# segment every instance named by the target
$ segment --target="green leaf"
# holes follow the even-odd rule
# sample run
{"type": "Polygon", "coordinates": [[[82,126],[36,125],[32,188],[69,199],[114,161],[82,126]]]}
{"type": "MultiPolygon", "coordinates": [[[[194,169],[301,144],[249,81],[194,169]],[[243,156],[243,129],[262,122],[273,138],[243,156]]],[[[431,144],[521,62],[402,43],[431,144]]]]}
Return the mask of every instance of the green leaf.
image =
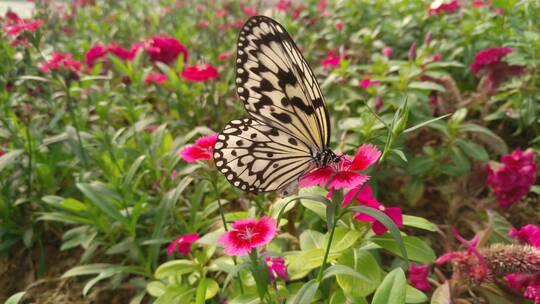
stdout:
{"type": "Polygon", "coordinates": [[[256,295],[249,295],[245,294],[247,295],[241,295],[233,299],[228,303],[231,304],[259,304],[260,302],[260,300],[258,296],[256,295]]]}
{"type": "Polygon", "coordinates": [[[403,225],[405,226],[417,228],[429,231],[436,232],[437,230],[437,226],[428,220],[424,218],[415,216],[407,215],[403,215],[403,225]]]}
{"type": "Polygon", "coordinates": [[[450,290],[450,286],[448,281],[445,281],[444,284],[440,285],[434,292],[431,298],[431,300],[430,304],[451,304],[453,303],[451,294],[450,290]]]}
{"type": "Polygon", "coordinates": [[[485,162],[489,161],[489,156],[485,149],[481,146],[473,142],[466,140],[460,139],[456,139],[456,143],[462,150],[465,154],[473,159],[483,162],[485,162]]]}
{"type": "Polygon", "coordinates": [[[377,289],[372,300],[371,304],[405,304],[406,296],[406,287],[407,283],[404,271],[400,268],[396,268],[386,275],[386,276],[380,285],[377,289]]]}
{"type": "MultiPolygon", "coordinates": [[[[331,252],[340,252],[345,250],[355,245],[357,241],[361,236],[360,232],[356,230],[343,227],[336,227],[334,234],[334,241],[331,245],[331,252]]],[[[328,244],[329,233],[327,233],[324,238],[323,244],[328,244]]]]}
{"type": "Polygon", "coordinates": [[[419,156],[421,157],[416,157],[408,161],[406,169],[408,175],[421,175],[427,172],[432,168],[434,163],[433,159],[429,156],[419,156]]]}
{"type": "Polygon", "coordinates": [[[366,250],[350,248],[342,254],[338,260],[338,263],[349,267],[357,272],[361,272],[369,281],[358,279],[354,277],[337,274],[337,281],[339,285],[347,295],[355,298],[364,297],[372,293],[377,287],[382,278],[382,271],[377,261],[372,254],[371,254],[366,250]]]}
{"type": "Polygon", "coordinates": [[[451,115],[450,113],[445,115],[444,115],[428,120],[411,127],[404,130],[403,133],[408,133],[416,130],[420,128],[428,125],[432,123],[445,118],[451,115]]]}
{"type": "Polygon", "coordinates": [[[147,284],[146,289],[150,295],[151,295],[154,297],[159,297],[165,293],[166,289],[166,287],[164,283],[160,281],[153,281],[147,284]]]}
{"type": "Polygon", "coordinates": [[[160,279],[165,278],[169,276],[177,276],[193,272],[195,271],[196,266],[194,262],[190,260],[174,260],[165,263],[159,266],[156,270],[154,275],[156,279],[160,279]]]}
{"type": "Polygon", "coordinates": [[[9,152],[4,154],[5,155],[0,156],[0,171],[1,173],[3,169],[14,162],[16,158],[24,152],[24,150],[20,149],[16,150],[13,150],[9,152]]]}
{"type": "Polygon", "coordinates": [[[462,172],[466,172],[470,170],[470,163],[466,156],[464,154],[458,147],[454,146],[450,148],[450,156],[453,162],[456,166],[459,171],[462,172]]]}
{"type": "Polygon", "coordinates": [[[412,82],[409,84],[409,88],[414,89],[424,90],[433,91],[437,91],[444,92],[445,88],[442,86],[436,83],[427,81],[414,81],[416,82],[412,82]]]}
{"type": "Polygon", "coordinates": [[[414,303],[412,304],[421,303],[426,303],[428,299],[428,297],[421,291],[407,284],[406,289],[406,303],[414,303]]]}
{"type": "Polygon", "coordinates": [[[367,283],[373,283],[373,281],[367,277],[361,274],[352,268],[345,265],[335,265],[328,267],[324,272],[323,276],[323,280],[337,275],[348,276],[361,280],[367,283]]]}
{"type": "Polygon", "coordinates": [[[500,154],[508,154],[508,147],[505,141],[500,137],[494,133],[490,129],[474,124],[470,123],[466,123],[460,126],[461,131],[477,133],[478,139],[483,142],[496,152],[500,154]]]}
{"type": "Polygon", "coordinates": [[[204,304],[205,302],[205,297],[207,285],[206,286],[206,282],[204,279],[199,282],[196,290],[195,299],[195,304],[204,304]]]}
{"type": "Polygon", "coordinates": [[[304,230],[300,235],[299,237],[300,247],[302,250],[307,250],[315,248],[322,248],[323,246],[324,235],[321,233],[317,231],[307,229],[309,230],[304,230]]]}
{"type": "Polygon", "coordinates": [[[391,235],[399,249],[400,254],[398,255],[405,259],[406,267],[409,268],[409,260],[407,252],[405,248],[404,242],[400,232],[398,228],[391,218],[379,210],[370,207],[364,206],[355,206],[348,209],[354,212],[364,213],[374,218],[386,227],[389,231],[391,235]]]}
{"type": "Polygon", "coordinates": [[[22,291],[14,294],[8,298],[4,304],[17,304],[19,303],[26,293],[26,291],[22,291]]]}
{"type": "Polygon", "coordinates": [[[78,183],[77,188],[93,203],[102,211],[111,218],[116,220],[127,225],[129,224],[127,219],[123,216],[117,207],[111,201],[112,197],[107,193],[103,191],[105,187],[101,184],[97,183],[88,184],[82,183],[78,183]]]}
{"type": "Polygon", "coordinates": [[[298,292],[295,297],[292,303],[295,304],[303,304],[312,303],[312,301],[319,286],[319,282],[318,282],[314,279],[310,281],[309,281],[305,284],[302,287],[298,292]]]}
{"type": "Polygon", "coordinates": [[[406,185],[405,190],[406,197],[408,202],[411,206],[415,206],[422,197],[424,193],[424,184],[423,180],[419,177],[413,177],[410,182],[406,185]]]}
{"type": "Polygon", "coordinates": [[[205,301],[212,298],[216,296],[219,290],[219,286],[217,282],[214,279],[210,278],[205,278],[201,281],[204,281],[206,285],[205,301]]]}
{"type": "MultiPolygon", "coordinates": [[[[433,262],[436,258],[435,254],[431,247],[421,239],[417,237],[413,236],[404,236],[402,240],[405,249],[408,254],[408,258],[411,260],[426,264],[433,262]]],[[[394,254],[399,256],[403,256],[399,245],[394,238],[387,234],[385,235],[373,237],[371,241],[394,254]]]]}
{"type": "Polygon", "coordinates": [[[489,242],[493,244],[496,243],[513,243],[514,241],[512,237],[510,237],[509,233],[512,228],[512,226],[505,218],[495,211],[491,210],[487,210],[488,217],[490,226],[492,226],[492,233],[489,242]]]}

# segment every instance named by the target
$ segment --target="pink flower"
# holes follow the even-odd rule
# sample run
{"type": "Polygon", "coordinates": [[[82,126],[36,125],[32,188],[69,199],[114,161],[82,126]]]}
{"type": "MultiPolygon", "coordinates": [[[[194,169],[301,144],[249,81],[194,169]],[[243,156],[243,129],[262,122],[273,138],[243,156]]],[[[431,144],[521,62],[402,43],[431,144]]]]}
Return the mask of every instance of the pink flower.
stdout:
{"type": "Polygon", "coordinates": [[[278,11],[286,11],[288,10],[292,3],[292,1],[290,0],[279,0],[276,4],[275,6],[278,11]]]}
{"type": "Polygon", "coordinates": [[[472,6],[476,8],[484,7],[485,6],[489,6],[491,5],[490,1],[475,0],[474,2],[473,0],[472,6]]]}
{"type": "Polygon", "coordinates": [[[459,10],[460,6],[459,2],[456,0],[451,0],[450,2],[438,1],[433,2],[429,9],[428,10],[428,14],[431,15],[437,15],[443,13],[451,13],[456,11],[459,10]],[[439,5],[434,5],[434,4],[438,4],[439,5]]]}
{"type": "Polygon", "coordinates": [[[130,61],[134,59],[137,54],[138,51],[144,48],[144,44],[138,43],[133,44],[129,50],[113,42],[108,45],[108,51],[113,54],[120,59],[130,61]]]}
{"type": "Polygon", "coordinates": [[[335,26],[337,30],[341,30],[344,29],[345,25],[346,24],[342,21],[340,20],[336,22],[335,26]]]}
{"type": "Polygon", "coordinates": [[[258,12],[256,8],[251,6],[244,6],[243,8],[243,12],[248,16],[252,17],[258,15],[258,12]]]}
{"type": "Polygon", "coordinates": [[[303,11],[304,11],[305,7],[304,5],[300,3],[299,5],[294,8],[292,14],[291,12],[291,17],[293,20],[297,20],[300,16],[303,11]]]}
{"type": "Polygon", "coordinates": [[[225,61],[231,58],[232,56],[233,55],[229,52],[223,52],[218,55],[218,60],[221,62],[225,61]]]}
{"type": "Polygon", "coordinates": [[[183,78],[191,81],[200,82],[204,82],[208,80],[215,79],[218,77],[218,73],[217,69],[213,66],[208,64],[204,64],[202,65],[194,65],[185,67],[181,74],[183,78]]]}
{"type": "Polygon", "coordinates": [[[277,232],[276,221],[272,218],[268,217],[264,217],[259,220],[255,219],[248,219],[238,220],[232,224],[232,230],[224,233],[220,238],[218,242],[224,245],[225,249],[225,253],[231,256],[239,256],[247,254],[253,249],[264,245],[268,243],[273,239],[277,232]]]}
{"type": "Polygon", "coordinates": [[[376,80],[372,80],[368,78],[361,80],[359,84],[361,88],[366,89],[370,87],[370,86],[379,85],[380,83],[380,82],[376,80]]]}
{"type": "Polygon", "coordinates": [[[532,151],[524,151],[517,149],[508,155],[504,155],[501,159],[501,163],[493,163],[487,167],[488,174],[487,183],[495,195],[500,206],[506,208],[517,202],[528,193],[531,187],[536,182],[536,175],[537,167],[534,161],[534,155],[532,151]]]}
{"type": "Polygon", "coordinates": [[[316,169],[300,178],[299,185],[301,187],[308,187],[317,185],[324,186],[330,182],[329,187],[330,190],[335,189],[354,188],[363,184],[369,179],[369,176],[355,172],[366,169],[377,161],[381,154],[381,152],[373,145],[362,145],[353,159],[345,155],[342,156],[338,165],[329,165],[323,168],[316,169]]]}
{"type": "Polygon", "coordinates": [[[386,47],[382,49],[382,53],[385,57],[390,58],[392,56],[393,52],[392,48],[388,47],[386,47]]]}
{"type": "Polygon", "coordinates": [[[420,290],[427,291],[431,290],[431,287],[428,281],[429,271],[429,266],[427,265],[422,265],[418,266],[414,264],[410,264],[409,274],[409,278],[408,278],[411,285],[420,290]]]}
{"type": "Polygon", "coordinates": [[[4,154],[5,156],[5,153],[1,148],[0,151],[0,156],[1,158],[4,154]]]}
{"type": "Polygon", "coordinates": [[[160,73],[150,73],[145,77],[144,82],[147,83],[151,83],[160,84],[166,81],[169,78],[165,75],[160,73]]]}
{"type": "Polygon", "coordinates": [[[273,258],[269,256],[268,255],[265,259],[266,264],[267,264],[269,276],[270,280],[274,280],[279,277],[280,278],[284,280],[288,280],[288,273],[287,268],[285,264],[285,260],[281,257],[277,257],[273,258]]]}
{"type": "Polygon", "coordinates": [[[168,254],[172,254],[177,247],[178,252],[183,255],[187,255],[191,252],[191,244],[199,239],[199,235],[195,233],[191,234],[185,234],[181,236],[175,240],[171,242],[167,248],[167,252],[168,254]]]}
{"type": "Polygon", "coordinates": [[[523,293],[524,297],[534,300],[534,304],[540,304],[540,274],[531,274],[513,273],[505,276],[508,286],[517,291],[523,293]]]}
{"type": "Polygon", "coordinates": [[[374,111],[379,112],[384,104],[384,102],[381,96],[377,96],[375,99],[375,105],[374,103],[375,109],[376,110],[374,111]]]}
{"type": "Polygon", "coordinates": [[[18,19],[15,23],[9,24],[5,27],[5,31],[8,36],[17,36],[23,32],[27,31],[29,32],[33,32],[37,31],[38,28],[42,26],[43,22],[43,21],[39,19],[34,21],[22,19],[18,19]]]}
{"type": "Polygon", "coordinates": [[[494,65],[501,63],[501,59],[510,53],[514,51],[512,48],[503,47],[499,48],[492,48],[486,49],[481,51],[476,54],[474,62],[470,66],[471,71],[475,74],[477,74],[483,69],[491,67],[494,65]]]}
{"type": "Polygon", "coordinates": [[[74,72],[79,72],[82,65],[80,62],[73,59],[71,54],[67,53],[53,52],[51,58],[40,66],[40,70],[45,73],[54,70],[58,70],[62,68],[66,70],[70,70],[74,72]]]}
{"type": "Polygon", "coordinates": [[[12,11],[13,10],[8,10],[5,14],[5,18],[8,19],[12,23],[16,23],[21,21],[21,19],[18,14],[12,11]]]}
{"type": "MultiPolygon", "coordinates": [[[[370,207],[378,210],[386,214],[393,221],[395,225],[402,229],[403,225],[403,218],[401,208],[397,207],[386,207],[379,203],[372,197],[372,193],[370,187],[366,185],[361,191],[361,194],[356,198],[360,205],[362,205],[370,207]]],[[[381,235],[389,230],[380,222],[374,218],[366,214],[362,213],[357,213],[353,216],[355,220],[366,222],[373,223],[372,227],[372,231],[377,235],[381,235]]],[[[352,197],[350,195],[351,191],[354,195],[358,189],[358,188],[350,191],[347,196],[349,196],[349,201],[352,197]]]]}
{"type": "Polygon", "coordinates": [[[206,20],[199,20],[197,23],[197,27],[200,29],[205,29],[209,27],[209,22],[206,20]]]}
{"type": "Polygon", "coordinates": [[[229,14],[228,13],[227,9],[223,8],[219,8],[217,9],[216,10],[216,16],[219,17],[225,17],[229,14]]]}
{"type": "Polygon", "coordinates": [[[332,51],[329,51],[327,54],[326,58],[323,59],[321,63],[324,67],[325,68],[329,68],[338,66],[340,62],[341,58],[340,56],[332,51]]]}
{"type": "Polygon", "coordinates": [[[108,52],[108,48],[103,45],[99,44],[97,44],[88,50],[88,51],[85,56],[85,62],[87,66],[92,67],[93,67],[97,60],[106,56],[108,52]]]}
{"type": "Polygon", "coordinates": [[[515,50],[503,47],[501,48],[494,48],[483,50],[476,54],[474,62],[470,66],[471,71],[477,76],[485,76],[485,82],[483,87],[483,91],[488,94],[493,93],[500,85],[503,82],[508,78],[512,76],[519,76],[525,71],[525,67],[516,65],[511,65],[501,59],[515,50]]]}
{"type": "Polygon", "coordinates": [[[432,57],[432,61],[435,62],[437,62],[441,60],[442,58],[442,56],[438,53],[437,53],[432,57]]]}
{"type": "Polygon", "coordinates": [[[327,1],[325,0],[320,0],[317,4],[316,9],[318,10],[316,11],[322,12],[326,11],[328,7],[327,1]]]}
{"type": "Polygon", "coordinates": [[[509,233],[509,235],[516,238],[522,242],[530,245],[540,250],[540,227],[533,224],[528,224],[519,229],[512,228],[509,233]]]}
{"type": "Polygon", "coordinates": [[[183,45],[175,38],[168,36],[155,36],[155,37],[148,39],[145,44],[144,47],[146,51],[149,55],[151,61],[159,61],[168,64],[174,62],[177,58],[182,53],[184,62],[186,62],[188,58],[188,52],[187,48],[183,45]]]}
{"type": "Polygon", "coordinates": [[[216,133],[207,136],[203,136],[197,139],[193,145],[186,147],[177,153],[187,162],[192,163],[198,160],[208,160],[212,159],[213,149],[217,139],[218,134],[216,133]]]}

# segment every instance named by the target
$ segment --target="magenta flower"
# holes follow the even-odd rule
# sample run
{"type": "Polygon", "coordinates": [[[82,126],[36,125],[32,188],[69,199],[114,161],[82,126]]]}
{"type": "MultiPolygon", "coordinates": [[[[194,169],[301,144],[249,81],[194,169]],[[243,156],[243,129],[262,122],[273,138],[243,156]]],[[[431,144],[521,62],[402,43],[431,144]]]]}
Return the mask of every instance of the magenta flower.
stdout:
{"type": "Polygon", "coordinates": [[[391,57],[393,53],[393,49],[389,47],[386,47],[382,49],[382,53],[385,57],[389,58],[391,57]]]}
{"type": "Polygon", "coordinates": [[[329,165],[323,168],[317,169],[307,174],[300,178],[299,183],[299,187],[322,186],[326,186],[329,182],[329,190],[335,189],[354,188],[363,184],[369,179],[369,176],[355,172],[364,170],[376,162],[382,153],[375,146],[363,144],[353,159],[345,155],[341,157],[340,162],[336,165],[329,165]]]}
{"type": "Polygon", "coordinates": [[[292,0],[279,0],[275,5],[276,9],[279,11],[286,11],[290,8],[292,4],[292,0]]]}
{"type": "MultiPolygon", "coordinates": [[[[113,54],[117,57],[123,60],[130,61],[134,59],[138,52],[140,50],[144,48],[144,45],[140,43],[135,43],[128,49],[118,45],[114,42],[113,42],[108,45],[108,52],[112,53],[113,54]]],[[[187,55],[187,50],[186,53],[187,55]]]]}
{"type": "Polygon", "coordinates": [[[216,133],[207,136],[203,136],[197,139],[193,145],[186,147],[177,153],[187,162],[192,163],[198,160],[208,160],[212,159],[213,149],[216,142],[218,134],[216,133]]]}
{"type": "Polygon", "coordinates": [[[470,69],[474,74],[478,74],[482,69],[490,68],[494,65],[501,63],[501,59],[510,53],[514,51],[512,48],[504,47],[498,48],[491,48],[480,51],[475,56],[474,62],[470,65],[470,69]]]}
{"type": "Polygon", "coordinates": [[[451,13],[456,11],[459,10],[460,6],[459,2],[456,0],[451,0],[450,2],[440,1],[434,1],[428,10],[428,14],[431,15],[438,15],[442,13],[451,13]]]}
{"type": "Polygon", "coordinates": [[[168,254],[172,254],[173,253],[176,248],[180,254],[184,255],[188,255],[190,252],[192,243],[198,240],[199,239],[199,235],[195,233],[191,234],[185,234],[181,236],[175,240],[171,242],[167,248],[167,252],[168,254]]]}
{"type": "Polygon", "coordinates": [[[502,208],[506,208],[517,202],[530,191],[531,186],[536,182],[536,175],[537,167],[534,161],[534,155],[532,151],[524,151],[516,149],[511,154],[502,156],[501,163],[492,163],[487,167],[488,173],[487,184],[491,189],[495,195],[499,204],[502,208]]]}
{"type": "Polygon", "coordinates": [[[188,52],[187,48],[183,45],[175,38],[168,36],[156,36],[149,39],[145,42],[144,47],[146,51],[149,55],[151,61],[159,61],[168,64],[174,62],[177,58],[182,53],[184,62],[188,61],[188,52]]]}
{"type": "Polygon", "coordinates": [[[427,265],[422,265],[418,266],[414,264],[410,264],[409,272],[409,276],[408,278],[411,285],[420,290],[427,291],[431,290],[431,287],[428,280],[429,272],[429,266],[427,265]]]}
{"type": "MultiPolygon", "coordinates": [[[[361,205],[367,206],[378,210],[386,214],[394,223],[397,227],[402,228],[403,226],[403,218],[401,208],[397,207],[386,207],[384,206],[373,198],[371,188],[366,185],[361,187],[360,192],[357,197],[356,195],[357,202],[361,205]]],[[[362,213],[357,213],[353,216],[355,220],[366,222],[373,223],[372,230],[376,235],[380,235],[385,233],[389,230],[382,223],[378,221],[374,218],[366,214],[362,213]]],[[[353,195],[358,191],[358,187],[350,191],[345,197],[342,206],[344,206],[349,203],[353,195]]]]}
{"type": "Polygon", "coordinates": [[[264,245],[268,243],[273,239],[277,232],[276,221],[272,218],[268,217],[264,217],[259,220],[255,219],[246,219],[238,220],[232,224],[232,230],[224,233],[220,238],[218,242],[224,245],[225,249],[225,253],[231,256],[239,256],[247,254],[253,249],[264,245]]]}
{"type": "Polygon", "coordinates": [[[523,293],[524,297],[534,300],[534,304],[540,304],[540,274],[533,274],[513,273],[505,276],[508,286],[517,291],[518,292],[523,293]]]}
{"type": "Polygon", "coordinates": [[[258,15],[258,12],[256,8],[252,6],[244,6],[243,9],[244,14],[251,17],[258,15]]]}
{"type": "Polygon", "coordinates": [[[40,66],[40,70],[45,73],[52,71],[61,69],[70,70],[74,72],[78,73],[81,68],[82,64],[80,62],[73,59],[71,54],[67,53],[53,52],[51,58],[40,66]]]}
{"type": "Polygon", "coordinates": [[[13,23],[6,25],[4,31],[5,31],[7,36],[17,36],[23,32],[27,31],[28,32],[33,32],[37,31],[38,28],[42,26],[43,22],[43,21],[39,19],[34,21],[30,20],[23,19],[19,19],[14,23],[13,23]]]}
{"type": "Polygon", "coordinates": [[[321,62],[324,68],[334,68],[339,65],[341,58],[340,56],[332,51],[328,51],[327,55],[321,62]]]}
{"type": "Polygon", "coordinates": [[[372,80],[368,78],[361,80],[359,84],[361,88],[366,89],[370,87],[371,86],[379,85],[380,83],[380,82],[376,80],[372,80]]]}
{"type": "Polygon", "coordinates": [[[528,224],[519,229],[512,228],[509,233],[509,235],[516,238],[522,242],[530,245],[540,250],[540,227],[533,224],[528,224]]]}
{"type": "Polygon", "coordinates": [[[485,76],[486,81],[485,81],[483,89],[486,93],[493,93],[500,85],[503,82],[509,77],[521,75],[525,70],[524,66],[510,65],[502,60],[505,56],[514,51],[512,48],[502,47],[500,48],[492,48],[483,50],[476,54],[474,61],[470,66],[470,70],[477,76],[485,76]]]}
{"type": "Polygon", "coordinates": [[[166,81],[167,81],[168,77],[166,75],[159,73],[152,72],[147,75],[144,80],[145,83],[151,83],[160,84],[166,81]]]}
{"type": "Polygon", "coordinates": [[[196,82],[205,82],[205,81],[218,78],[218,73],[217,69],[213,66],[208,64],[201,65],[194,65],[185,67],[181,74],[181,76],[185,79],[196,82]]]}
{"type": "Polygon", "coordinates": [[[338,20],[335,25],[335,26],[337,30],[341,30],[344,29],[345,25],[345,23],[343,21],[339,20],[338,20]]]}
{"type": "Polygon", "coordinates": [[[85,56],[85,62],[87,66],[92,67],[93,67],[97,60],[98,60],[106,56],[109,50],[106,46],[100,44],[96,44],[96,45],[89,49],[85,56]]]}
{"type": "Polygon", "coordinates": [[[269,276],[270,280],[275,280],[276,278],[280,278],[284,280],[288,280],[288,273],[287,268],[285,264],[285,260],[281,257],[277,257],[273,258],[269,256],[268,255],[265,259],[266,264],[267,264],[269,276]]]}

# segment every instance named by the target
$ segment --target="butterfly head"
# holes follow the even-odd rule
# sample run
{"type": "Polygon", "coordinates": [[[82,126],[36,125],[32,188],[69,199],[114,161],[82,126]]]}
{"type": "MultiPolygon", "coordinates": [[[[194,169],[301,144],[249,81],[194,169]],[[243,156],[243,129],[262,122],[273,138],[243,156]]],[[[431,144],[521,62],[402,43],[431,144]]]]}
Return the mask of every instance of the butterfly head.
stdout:
{"type": "Polygon", "coordinates": [[[313,161],[317,167],[318,168],[322,168],[332,164],[336,164],[340,162],[341,158],[341,156],[340,155],[336,155],[333,151],[327,148],[322,151],[318,152],[313,158],[313,161]]]}

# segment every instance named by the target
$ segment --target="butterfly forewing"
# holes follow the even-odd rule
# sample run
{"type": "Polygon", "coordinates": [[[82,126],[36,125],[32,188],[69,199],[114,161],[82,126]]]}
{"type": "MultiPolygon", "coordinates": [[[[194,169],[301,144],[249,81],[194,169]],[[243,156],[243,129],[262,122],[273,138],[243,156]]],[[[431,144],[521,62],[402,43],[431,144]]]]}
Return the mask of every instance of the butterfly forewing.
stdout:
{"type": "Polygon", "coordinates": [[[247,111],[253,118],[285,131],[293,134],[313,150],[320,151],[326,148],[329,142],[330,130],[329,117],[321,91],[314,75],[306,61],[285,29],[277,22],[267,17],[257,16],[248,20],[240,32],[237,48],[237,91],[240,98],[244,103],[247,111]]]}
{"type": "Polygon", "coordinates": [[[309,168],[311,161],[310,150],[305,144],[289,134],[266,124],[252,119],[247,118],[240,120],[232,120],[219,135],[214,150],[214,156],[216,167],[234,186],[246,191],[256,192],[273,191],[283,187],[296,179],[309,168]]]}

